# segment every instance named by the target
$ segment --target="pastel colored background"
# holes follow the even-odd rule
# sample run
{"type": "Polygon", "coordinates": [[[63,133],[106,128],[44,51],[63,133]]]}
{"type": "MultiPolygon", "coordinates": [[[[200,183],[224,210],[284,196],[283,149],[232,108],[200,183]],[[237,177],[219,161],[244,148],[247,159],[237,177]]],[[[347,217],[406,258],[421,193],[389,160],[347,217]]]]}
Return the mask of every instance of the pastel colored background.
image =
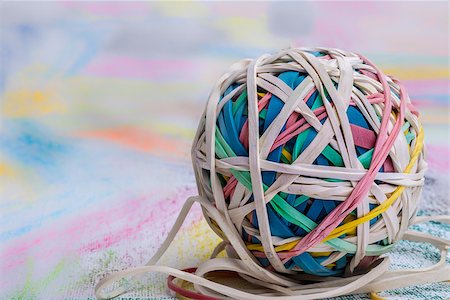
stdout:
{"type": "MultiPolygon", "coordinates": [[[[429,168],[421,204],[421,214],[448,213],[450,157],[449,132],[449,2],[283,2],[279,3],[209,2],[63,2],[0,2],[0,17],[0,299],[93,299],[93,285],[108,272],[142,264],[155,252],[170,228],[184,200],[196,192],[189,154],[191,141],[210,89],[215,81],[232,62],[290,46],[329,46],[357,51],[370,58],[386,72],[401,79],[420,110],[426,133],[429,168]]],[[[218,240],[203,220],[200,209],[195,208],[162,263],[177,267],[194,266],[206,259],[218,240]]],[[[393,268],[430,265],[438,259],[438,252],[428,245],[400,242],[392,254],[393,268]]],[[[394,299],[442,299],[450,297],[449,284],[442,283],[381,293],[394,299]]],[[[169,299],[162,274],[150,274],[136,291],[126,295],[133,299],[169,299]]],[[[436,223],[415,227],[449,239],[449,228],[436,223]]],[[[365,294],[344,299],[368,299],[365,294]]]]}

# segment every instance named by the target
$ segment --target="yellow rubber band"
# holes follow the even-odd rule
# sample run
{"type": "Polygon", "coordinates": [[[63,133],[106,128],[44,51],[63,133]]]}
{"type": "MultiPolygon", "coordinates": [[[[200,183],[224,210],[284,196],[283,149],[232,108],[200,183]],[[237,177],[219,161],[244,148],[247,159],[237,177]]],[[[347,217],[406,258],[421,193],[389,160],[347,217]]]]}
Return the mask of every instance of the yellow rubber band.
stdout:
{"type": "MultiPolygon", "coordinates": [[[[325,242],[348,232],[360,224],[369,221],[374,218],[386,211],[402,193],[406,188],[403,186],[398,186],[389,198],[378,206],[372,210],[366,215],[360,218],[338,227],[331,232],[322,242],[325,242]]],[[[404,173],[409,174],[412,168],[418,159],[423,147],[423,128],[420,128],[420,131],[417,137],[417,142],[413,154],[409,163],[406,167],[404,173]]]]}
{"type": "Polygon", "coordinates": [[[371,292],[370,295],[371,300],[386,300],[386,299],[380,296],[375,292],[371,292]]]}
{"type": "MultiPolygon", "coordinates": [[[[366,215],[362,217],[355,220],[351,221],[334,229],[322,242],[325,242],[334,238],[341,236],[342,234],[351,233],[356,234],[356,227],[360,224],[369,221],[382,213],[388,209],[395,201],[401,194],[405,188],[404,186],[400,186],[396,188],[396,189],[387,200],[372,210],[366,215]]],[[[409,163],[405,169],[404,173],[409,173],[416,162],[423,148],[423,144],[424,136],[423,129],[421,126],[419,133],[417,137],[417,141],[411,159],[409,163]]],[[[299,240],[297,240],[292,242],[282,245],[274,247],[276,252],[284,251],[288,251],[295,247],[298,244],[299,240]]],[[[258,244],[248,244],[247,247],[249,250],[264,251],[262,245],[258,244]]]]}
{"type": "MultiPolygon", "coordinates": [[[[396,188],[396,189],[387,200],[372,210],[366,215],[356,220],[335,228],[322,242],[325,242],[331,239],[335,238],[352,230],[358,225],[362,223],[366,222],[376,217],[388,209],[401,194],[405,188],[404,186],[400,186],[396,188]]],[[[422,150],[423,146],[423,138],[424,140],[423,128],[421,128],[417,138],[417,142],[413,154],[409,163],[405,169],[404,173],[409,173],[416,162],[422,150]]]]}
{"type": "Polygon", "coordinates": [[[282,150],[282,153],[286,159],[290,162],[292,161],[292,157],[291,153],[289,153],[284,147],[282,150]]]}

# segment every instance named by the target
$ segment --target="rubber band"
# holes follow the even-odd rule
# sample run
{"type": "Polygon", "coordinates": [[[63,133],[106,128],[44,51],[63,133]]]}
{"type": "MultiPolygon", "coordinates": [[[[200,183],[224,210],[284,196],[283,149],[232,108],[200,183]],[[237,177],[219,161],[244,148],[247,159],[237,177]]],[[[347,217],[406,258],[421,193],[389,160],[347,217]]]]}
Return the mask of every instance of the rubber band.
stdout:
{"type": "MultiPolygon", "coordinates": [[[[319,48],[294,48],[236,63],[218,81],[211,93],[192,145],[192,157],[199,195],[188,199],[166,241],[146,266],[119,272],[99,283],[96,290],[99,298],[105,298],[101,291],[104,287],[121,278],[148,272],[161,272],[169,274],[168,287],[178,295],[195,299],[315,299],[370,292],[372,298],[381,299],[375,292],[423,283],[450,280],[450,273],[445,258],[450,241],[409,231],[409,225],[435,219],[415,216],[427,166],[424,155],[424,133],[418,113],[401,83],[386,75],[362,55],[337,49],[319,48]],[[154,265],[169,246],[194,201],[201,205],[206,221],[223,240],[214,251],[212,257],[197,268],[184,271],[154,265]],[[388,271],[389,259],[383,256],[402,238],[434,244],[441,252],[441,260],[432,267],[414,270],[400,270],[388,271]],[[224,270],[238,281],[225,284],[216,282],[208,275],[225,276],[224,270]],[[174,282],[175,278],[191,282],[195,291],[185,289],[174,282]],[[226,251],[226,258],[215,257],[220,251],[226,251]]],[[[437,216],[436,221],[450,222],[449,216],[437,216]]],[[[110,295],[119,295],[122,289],[110,295]]]]}
{"type": "Polygon", "coordinates": [[[375,292],[371,292],[370,295],[371,300],[386,300],[386,299],[380,296],[375,292]]]}

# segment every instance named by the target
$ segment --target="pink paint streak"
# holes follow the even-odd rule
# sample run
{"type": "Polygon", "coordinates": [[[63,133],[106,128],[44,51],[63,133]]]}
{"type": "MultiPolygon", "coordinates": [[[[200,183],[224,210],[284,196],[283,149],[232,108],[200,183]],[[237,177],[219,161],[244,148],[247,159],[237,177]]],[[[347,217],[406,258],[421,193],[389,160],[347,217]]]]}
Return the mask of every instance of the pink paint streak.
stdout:
{"type": "MultiPolygon", "coordinates": [[[[51,228],[37,230],[28,234],[0,253],[1,271],[5,273],[10,269],[22,264],[30,255],[35,259],[46,259],[55,255],[66,256],[72,253],[83,253],[107,248],[123,241],[132,239],[145,230],[156,232],[163,237],[164,226],[170,225],[187,197],[195,193],[194,189],[189,188],[181,191],[169,198],[161,199],[155,202],[151,200],[155,195],[149,195],[135,199],[120,201],[117,205],[113,205],[69,220],[65,226],[56,226],[52,223],[51,228]]],[[[188,222],[196,221],[202,217],[200,211],[197,207],[188,218],[188,222]]]]}
{"type": "Polygon", "coordinates": [[[444,94],[448,93],[449,84],[447,79],[442,79],[440,80],[436,79],[431,80],[406,80],[402,81],[405,86],[408,93],[411,97],[415,94],[444,94]]]}
{"type": "Polygon", "coordinates": [[[427,145],[426,148],[428,152],[427,157],[427,161],[431,169],[441,172],[446,172],[446,173],[450,172],[450,148],[447,146],[427,145]]]}
{"type": "Polygon", "coordinates": [[[193,66],[191,62],[182,60],[150,60],[140,59],[123,56],[114,56],[97,60],[87,66],[85,72],[91,75],[110,77],[116,77],[121,78],[126,77],[137,78],[156,79],[160,80],[168,77],[173,78],[179,76],[181,72],[185,77],[187,72],[193,72],[193,66]]]}

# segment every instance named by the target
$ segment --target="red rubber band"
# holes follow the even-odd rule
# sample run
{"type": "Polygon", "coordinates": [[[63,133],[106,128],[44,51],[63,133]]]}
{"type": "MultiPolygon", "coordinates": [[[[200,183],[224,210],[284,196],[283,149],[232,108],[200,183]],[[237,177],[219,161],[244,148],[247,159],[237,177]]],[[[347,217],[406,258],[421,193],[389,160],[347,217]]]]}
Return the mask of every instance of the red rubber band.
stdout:
{"type": "MultiPolygon", "coordinates": [[[[183,288],[175,284],[173,280],[177,277],[170,275],[167,280],[167,284],[169,289],[183,296],[191,299],[202,300],[220,300],[220,299],[213,297],[197,293],[183,288]]],[[[198,268],[189,268],[182,270],[189,273],[194,273],[197,269],[198,268]]]]}

